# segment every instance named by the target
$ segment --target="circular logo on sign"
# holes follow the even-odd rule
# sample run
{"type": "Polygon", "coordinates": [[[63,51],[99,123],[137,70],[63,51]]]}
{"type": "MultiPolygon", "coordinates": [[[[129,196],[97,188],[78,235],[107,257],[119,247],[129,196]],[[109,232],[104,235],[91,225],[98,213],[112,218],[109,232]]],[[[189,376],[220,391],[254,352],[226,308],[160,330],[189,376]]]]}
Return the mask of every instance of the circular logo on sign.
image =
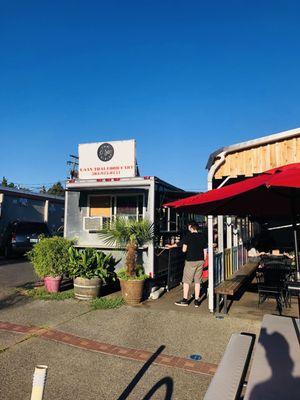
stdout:
{"type": "Polygon", "coordinates": [[[106,162],[112,159],[112,158],[114,154],[114,149],[112,145],[108,143],[102,143],[98,149],[97,153],[100,160],[106,162]]]}

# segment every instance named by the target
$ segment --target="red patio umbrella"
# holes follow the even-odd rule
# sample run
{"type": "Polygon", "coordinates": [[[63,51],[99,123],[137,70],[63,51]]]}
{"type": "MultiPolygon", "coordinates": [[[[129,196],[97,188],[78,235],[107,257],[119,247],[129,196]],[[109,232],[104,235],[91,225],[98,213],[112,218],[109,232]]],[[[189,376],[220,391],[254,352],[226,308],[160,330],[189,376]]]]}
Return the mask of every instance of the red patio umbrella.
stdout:
{"type": "Polygon", "coordinates": [[[245,179],[239,182],[216,189],[211,190],[205,193],[196,195],[180,200],[164,204],[165,207],[172,207],[179,210],[184,210],[205,215],[228,215],[262,217],[291,217],[293,221],[297,270],[299,275],[298,243],[297,239],[296,222],[298,214],[300,214],[300,163],[295,163],[266,171],[254,177],[245,179]]]}
{"type": "Polygon", "coordinates": [[[300,212],[300,202],[295,201],[298,196],[300,200],[300,163],[296,163],[266,171],[252,178],[248,178],[236,183],[222,187],[218,189],[214,189],[202,194],[198,194],[187,198],[164,204],[164,206],[178,209],[183,208],[189,211],[196,211],[203,214],[210,215],[236,215],[238,216],[251,215],[258,217],[265,216],[291,216],[291,199],[295,199],[293,207],[296,214],[300,212]]]}

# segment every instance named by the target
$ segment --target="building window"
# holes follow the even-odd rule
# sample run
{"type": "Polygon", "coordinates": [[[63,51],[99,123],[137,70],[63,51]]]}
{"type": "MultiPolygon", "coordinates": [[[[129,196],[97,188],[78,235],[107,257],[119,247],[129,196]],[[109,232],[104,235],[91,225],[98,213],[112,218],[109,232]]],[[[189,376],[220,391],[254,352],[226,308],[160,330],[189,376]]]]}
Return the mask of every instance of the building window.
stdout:
{"type": "Polygon", "coordinates": [[[103,217],[110,218],[111,216],[111,197],[109,196],[92,196],[91,195],[90,200],[89,217],[103,217]]]}
{"type": "Polygon", "coordinates": [[[90,196],[89,205],[89,217],[96,217],[111,218],[117,216],[126,218],[134,220],[143,219],[144,201],[143,195],[133,195],[105,196],[96,196],[90,196]]]}
{"type": "Polygon", "coordinates": [[[143,196],[117,196],[116,199],[116,216],[123,217],[134,220],[141,219],[143,218],[143,196]]]}

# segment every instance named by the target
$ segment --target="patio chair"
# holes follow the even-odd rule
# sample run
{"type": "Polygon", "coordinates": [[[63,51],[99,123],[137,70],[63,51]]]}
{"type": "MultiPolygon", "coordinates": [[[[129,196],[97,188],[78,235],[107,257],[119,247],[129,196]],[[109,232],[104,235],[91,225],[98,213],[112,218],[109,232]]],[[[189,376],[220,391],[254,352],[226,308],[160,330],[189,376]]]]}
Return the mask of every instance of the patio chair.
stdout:
{"type": "Polygon", "coordinates": [[[265,265],[276,264],[291,265],[291,262],[292,260],[284,255],[283,254],[277,255],[267,254],[269,255],[262,255],[261,258],[261,265],[265,265]]]}
{"type": "Polygon", "coordinates": [[[291,266],[286,264],[285,262],[280,262],[274,263],[264,263],[262,268],[256,273],[257,284],[258,290],[258,307],[263,303],[269,298],[271,297],[275,298],[277,304],[277,308],[281,316],[281,314],[284,306],[288,307],[291,304],[289,291],[288,292],[287,286],[291,273],[291,266]]]}

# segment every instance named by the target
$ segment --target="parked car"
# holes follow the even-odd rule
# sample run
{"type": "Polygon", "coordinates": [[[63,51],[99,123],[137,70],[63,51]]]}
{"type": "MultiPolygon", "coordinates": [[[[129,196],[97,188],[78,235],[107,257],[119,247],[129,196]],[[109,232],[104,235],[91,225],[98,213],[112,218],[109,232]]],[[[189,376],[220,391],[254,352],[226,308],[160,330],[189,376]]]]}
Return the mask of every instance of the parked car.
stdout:
{"type": "Polygon", "coordinates": [[[40,235],[44,236],[49,237],[51,236],[50,232],[46,223],[32,222],[21,221],[17,221],[9,224],[4,232],[1,242],[1,247],[3,254],[4,252],[5,257],[9,257],[13,255],[23,255],[32,248],[34,244],[38,242],[40,235]]]}

